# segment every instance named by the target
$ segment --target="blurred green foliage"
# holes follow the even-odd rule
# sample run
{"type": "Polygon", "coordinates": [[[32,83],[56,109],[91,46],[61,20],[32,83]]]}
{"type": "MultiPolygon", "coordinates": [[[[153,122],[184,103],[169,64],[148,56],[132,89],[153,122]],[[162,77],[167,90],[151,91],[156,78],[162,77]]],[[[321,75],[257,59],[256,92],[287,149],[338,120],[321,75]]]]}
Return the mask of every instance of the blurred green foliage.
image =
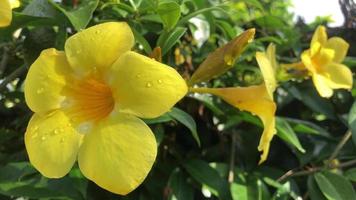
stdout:
{"type": "MultiPolygon", "coordinates": [[[[320,18],[308,26],[301,21],[295,23],[289,9],[292,3],[287,0],[234,0],[230,1],[214,0],[85,0],[76,1],[23,0],[21,7],[14,10],[14,18],[10,27],[0,28],[0,199],[16,199],[20,197],[27,199],[90,199],[155,200],[164,199],[177,200],[210,199],[234,200],[303,199],[320,200],[324,199],[343,200],[356,199],[354,185],[356,181],[356,103],[352,107],[356,94],[355,87],[351,92],[338,90],[331,99],[324,99],[319,96],[310,80],[281,83],[275,95],[278,105],[277,136],[273,140],[267,162],[257,166],[259,155],[257,147],[262,129],[260,120],[249,113],[238,111],[215,97],[199,95],[189,95],[170,112],[156,119],[146,120],[156,135],[159,151],[155,165],[143,184],[128,196],[122,197],[107,192],[86,179],[76,165],[67,176],[61,179],[48,179],[41,176],[28,162],[23,137],[31,113],[24,102],[23,85],[26,71],[43,49],[54,47],[61,50],[68,36],[89,26],[108,21],[127,21],[133,30],[136,40],[135,50],[149,56],[155,47],[162,47],[163,62],[175,68],[185,77],[189,77],[210,52],[229,41],[248,28],[256,28],[256,38],[239,58],[232,70],[205,84],[211,87],[244,86],[257,84],[262,81],[254,56],[256,51],[262,51],[271,41],[277,45],[279,60],[286,63],[296,61],[302,50],[308,47],[312,32],[318,24],[328,24],[328,18],[320,18]],[[350,138],[351,131],[355,137],[350,138]]],[[[345,62],[353,71],[356,66],[356,52],[350,51],[345,62]]],[[[356,41],[346,38],[352,46],[356,41]]],[[[347,30],[356,33],[354,29],[347,30]]]]}

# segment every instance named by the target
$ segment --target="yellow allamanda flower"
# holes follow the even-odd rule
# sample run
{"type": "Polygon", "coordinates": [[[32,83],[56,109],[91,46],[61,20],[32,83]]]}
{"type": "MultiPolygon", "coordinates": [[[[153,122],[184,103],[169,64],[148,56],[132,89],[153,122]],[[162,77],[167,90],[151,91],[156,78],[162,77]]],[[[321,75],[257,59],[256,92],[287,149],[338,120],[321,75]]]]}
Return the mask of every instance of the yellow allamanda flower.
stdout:
{"type": "Polygon", "coordinates": [[[311,75],[314,84],[319,94],[323,97],[331,97],[333,93],[333,89],[351,89],[353,81],[352,74],[349,68],[341,63],[344,59],[348,51],[349,45],[346,41],[339,37],[333,37],[328,39],[325,27],[320,25],[316,30],[314,34],[310,45],[310,49],[304,51],[301,56],[302,62],[311,75]]]}
{"type": "Polygon", "coordinates": [[[65,51],[58,51],[54,49],[45,49],[30,68],[25,83],[25,99],[31,110],[35,112],[28,125],[25,135],[25,143],[30,161],[39,172],[48,178],[60,178],[67,174],[77,160],[81,171],[86,177],[105,189],[118,194],[126,194],[133,190],[144,180],[151,168],[156,158],[157,147],[154,135],[150,129],[140,118],[152,118],[157,117],[166,112],[187,93],[187,86],[182,77],[173,68],[129,50],[134,46],[134,37],[129,26],[125,23],[115,22],[108,22],[88,28],[70,37],[65,44],[65,51]]]}
{"type": "Polygon", "coordinates": [[[0,3],[0,27],[4,27],[10,25],[12,18],[12,9],[20,6],[20,1],[18,0],[1,0],[0,3]]]}
{"type": "Polygon", "coordinates": [[[275,71],[277,67],[277,63],[275,57],[275,49],[274,45],[269,45],[267,52],[256,52],[256,58],[262,73],[264,81],[261,85],[245,87],[217,88],[191,88],[190,91],[200,93],[209,93],[218,96],[228,103],[241,110],[250,112],[258,116],[261,120],[264,126],[264,130],[259,143],[258,150],[262,152],[260,160],[260,164],[266,160],[268,155],[271,140],[276,132],[275,127],[275,119],[276,105],[273,99],[273,94],[277,86],[275,75],[275,71]]]}

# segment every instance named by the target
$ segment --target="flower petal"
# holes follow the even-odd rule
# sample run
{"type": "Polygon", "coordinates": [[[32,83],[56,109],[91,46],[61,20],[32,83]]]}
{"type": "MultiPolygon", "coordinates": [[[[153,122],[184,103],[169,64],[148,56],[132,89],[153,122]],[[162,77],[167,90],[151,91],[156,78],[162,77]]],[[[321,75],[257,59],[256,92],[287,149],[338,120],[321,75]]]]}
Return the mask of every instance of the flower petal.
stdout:
{"type": "Polygon", "coordinates": [[[157,151],[157,147],[154,135],[146,124],[138,118],[128,114],[119,113],[106,118],[95,126],[91,132],[86,135],[80,150],[78,158],[79,166],[84,175],[89,179],[93,181],[100,186],[114,193],[124,195],[132,191],[142,183],[150,170],[155,160],[157,151]]]}
{"type": "Polygon", "coordinates": [[[63,99],[63,91],[68,81],[69,76],[72,72],[68,63],[67,62],[64,52],[58,51],[52,48],[42,51],[41,55],[37,59],[31,66],[27,75],[24,89],[26,102],[32,111],[39,113],[43,113],[59,108],[60,104],[63,99]]]}
{"type": "Polygon", "coordinates": [[[256,54],[256,59],[261,70],[266,87],[268,94],[271,100],[273,100],[273,94],[277,86],[277,84],[275,76],[275,70],[273,66],[273,62],[269,59],[267,54],[266,53],[258,52],[256,54]]]}
{"type": "Polygon", "coordinates": [[[334,89],[341,89],[339,88],[347,89],[351,89],[353,84],[353,79],[351,70],[346,66],[342,64],[336,63],[331,63],[325,67],[326,74],[324,75],[327,77],[326,79],[329,86],[334,89]]]}
{"type": "Polygon", "coordinates": [[[313,35],[310,46],[311,46],[312,49],[314,47],[312,46],[319,45],[324,46],[327,41],[327,36],[328,38],[327,34],[326,29],[324,26],[318,26],[313,35]]]}
{"type": "Polygon", "coordinates": [[[247,111],[252,113],[258,116],[261,120],[264,126],[264,130],[259,143],[258,150],[262,152],[260,160],[260,164],[266,160],[268,155],[270,144],[271,141],[276,132],[275,127],[275,120],[276,104],[271,100],[264,84],[257,86],[244,87],[224,88],[193,88],[192,91],[202,93],[208,93],[216,95],[222,98],[226,102],[243,111],[247,111]]]}
{"type": "Polygon", "coordinates": [[[70,37],[65,44],[65,51],[69,62],[77,74],[84,76],[96,69],[103,70],[111,66],[118,58],[121,55],[132,48],[134,44],[134,36],[128,24],[123,22],[108,22],[91,27],[80,32],[70,37]]]}
{"type": "Polygon", "coordinates": [[[332,96],[333,95],[333,91],[330,87],[328,83],[328,81],[326,77],[322,75],[317,73],[313,73],[312,76],[312,78],[314,85],[316,88],[320,96],[325,97],[323,98],[328,98],[332,96]]]}
{"type": "Polygon", "coordinates": [[[62,177],[68,173],[76,160],[82,136],[75,131],[71,125],[68,117],[61,111],[58,110],[48,115],[44,115],[34,114],[28,125],[25,135],[25,142],[26,148],[31,164],[45,176],[51,178],[58,178],[62,177]]]}
{"type": "Polygon", "coordinates": [[[109,80],[113,93],[117,108],[121,112],[129,113],[144,118],[152,118],[157,117],[171,109],[174,104],[187,94],[187,86],[183,78],[179,75],[177,71],[172,68],[147,57],[141,55],[134,52],[128,52],[123,55],[115,62],[109,75],[109,80]]]}
{"type": "Polygon", "coordinates": [[[332,49],[336,52],[335,53],[333,60],[334,62],[341,63],[344,59],[347,54],[348,48],[349,48],[349,44],[343,39],[339,37],[331,37],[326,43],[325,47],[331,49],[332,49]]]}
{"type": "Polygon", "coordinates": [[[1,0],[0,3],[0,27],[4,27],[10,25],[12,18],[12,13],[11,6],[9,0],[1,0]]]}
{"type": "Polygon", "coordinates": [[[20,7],[21,4],[19,0],[8,0],[10,1],[10,5],[12,9],[20,7]]]}

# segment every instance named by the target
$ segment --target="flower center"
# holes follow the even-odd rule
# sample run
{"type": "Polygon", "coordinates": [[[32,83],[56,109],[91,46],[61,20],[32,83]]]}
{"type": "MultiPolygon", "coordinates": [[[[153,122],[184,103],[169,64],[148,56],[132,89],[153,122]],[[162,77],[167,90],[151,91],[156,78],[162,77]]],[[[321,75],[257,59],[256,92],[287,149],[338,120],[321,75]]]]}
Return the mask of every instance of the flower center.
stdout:
{"type": "Polygon", "coordinates": [[[89,122],[95,122],[108,116],[112,111],[114,107],[114,101],[110,87],[101,80],[93,76],[91,76],[81,80],[77,81],[73,83],[69,91],[70,94],[68,96],[72,97],[72,102],[70,102],[69,111],[73,119],[76,123],[89,122]]]}

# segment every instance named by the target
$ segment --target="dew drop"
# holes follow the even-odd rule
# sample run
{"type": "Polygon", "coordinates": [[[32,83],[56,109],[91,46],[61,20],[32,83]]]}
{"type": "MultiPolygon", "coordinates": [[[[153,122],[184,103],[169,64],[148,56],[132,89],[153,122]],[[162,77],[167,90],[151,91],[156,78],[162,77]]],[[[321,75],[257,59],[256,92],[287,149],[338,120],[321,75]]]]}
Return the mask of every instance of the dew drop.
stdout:
{"type": "Polygon", "coordinates": [[[34,133],[31,137],[32,139],[37,138],[38,134],[36,133],[34,133]]]}
{"type": "Polygon", "coordinates": [[[95,33],[95,34],[99,34],[100,32],[100,30],[96,30],[95,33]]]}
{"type": "Polygon", "coordinates": [[[157,82],[160,84],[164,83],[163,82],[163,81],[159,79],[157,82]]]}
{"type": "Polygon", "coordinates": [[[152,88],[152,83],[148,82],[146,85],[146,87],[150,88],[151,86],[152,88]]]}
{"type": "Polygon", "coordinates": [[[44,92],[44,88],[40,88],[39,89],[38,88],[36,92],[38,93],[36,94],[40,94],[44,92]]]}
{"type": "Polygon", "coordinates": [[[81,50],[79,48],[77,51],[76,49],[76,54],[82,53],[81,52],[81,50]]]}
{"type": "Polygon", "coordinates": [[[43,136],[41,138],[42,141],[46,140],[46,138],[47,137],[43,136]]]}
{"type": "Polygon", "coordinates": [[[60,143],[64,143],[65,139],[63,138],[61,138],[60,141],[60,143]]]}
{"type": "Polygon", "coordinates": [[[141,74],[137,74],[136,76],[137,78],[141,78],[143,76],[141,74]]]}
{"type": "Polygon", "coordinates": [[[59,134],[59,129],[54,129],[54,134],[57,135],[59,134]]]}
{"type": "Polygon", "coordinates": [[[77,128],[78,132],[82,134],[87,134],[90,130],[92,126],[93,125],[89,122],[86,122],[79,124],[77,128]]]}
{"type": "Polygon", "coordinates": [[[36,132],[37,131],[39,127],[38,126],[34,126],[31,130],[32,132],[36,132]]]}

